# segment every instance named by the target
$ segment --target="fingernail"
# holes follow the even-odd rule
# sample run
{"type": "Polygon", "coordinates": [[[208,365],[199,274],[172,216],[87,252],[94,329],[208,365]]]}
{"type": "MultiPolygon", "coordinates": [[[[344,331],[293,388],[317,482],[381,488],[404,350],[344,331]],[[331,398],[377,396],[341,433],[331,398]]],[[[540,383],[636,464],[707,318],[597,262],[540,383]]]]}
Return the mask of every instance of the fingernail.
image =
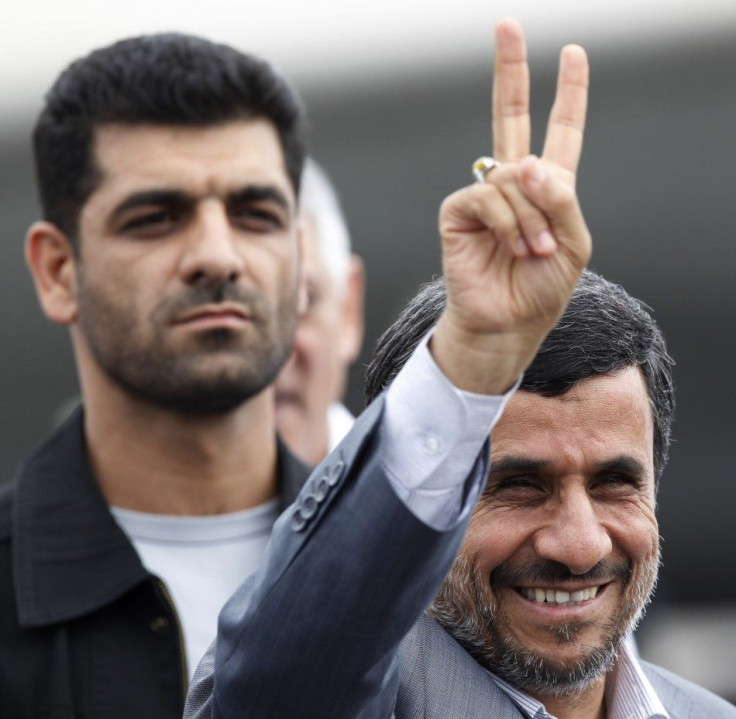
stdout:
{"type": "Polygon", "coordinates": [[[537,235],[535,249],[540,252],[545,253],[550,253],[556,250],[557,244],[554,238],[549,231],[545,230],[537,235]]]}

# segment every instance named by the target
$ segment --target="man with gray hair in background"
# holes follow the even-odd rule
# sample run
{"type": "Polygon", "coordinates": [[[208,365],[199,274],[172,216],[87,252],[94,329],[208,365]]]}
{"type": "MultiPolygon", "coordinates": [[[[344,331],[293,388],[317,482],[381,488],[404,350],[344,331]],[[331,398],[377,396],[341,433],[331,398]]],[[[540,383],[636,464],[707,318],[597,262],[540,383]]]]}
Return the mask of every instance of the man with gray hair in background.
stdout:
{"type": "Polygon", "coordinates": [[[316,465],[337,445],[353,424],[354,417],[340,401],[346,389],[348,368],[359,354],[363,338],[364,272],[361,259],[351,251],[350,235],[335,189],[325,171],[312,159],[307,159],[303,173],[300,200],[300,218],[304,251],[303,262],[307,291],[307,307],[300,320],[294,340],[293,352],[275,382],[276,418],[279,433],[293,452],[307,464],[316,465]]]}

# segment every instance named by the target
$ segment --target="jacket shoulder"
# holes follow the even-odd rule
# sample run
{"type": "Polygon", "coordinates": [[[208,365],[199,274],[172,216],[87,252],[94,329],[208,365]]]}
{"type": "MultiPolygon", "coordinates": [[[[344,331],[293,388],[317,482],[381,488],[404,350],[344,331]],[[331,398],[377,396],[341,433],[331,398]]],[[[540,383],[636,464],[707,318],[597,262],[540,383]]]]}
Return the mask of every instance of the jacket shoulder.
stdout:
{"type": "Polygon", "coordinates": [[[736,707],[708,690],[681,677],[668,670],[642,660],[641,664],[649,680],[663,703],[674,719],[685,717],[689,719],[736,719],[736,707]]]}

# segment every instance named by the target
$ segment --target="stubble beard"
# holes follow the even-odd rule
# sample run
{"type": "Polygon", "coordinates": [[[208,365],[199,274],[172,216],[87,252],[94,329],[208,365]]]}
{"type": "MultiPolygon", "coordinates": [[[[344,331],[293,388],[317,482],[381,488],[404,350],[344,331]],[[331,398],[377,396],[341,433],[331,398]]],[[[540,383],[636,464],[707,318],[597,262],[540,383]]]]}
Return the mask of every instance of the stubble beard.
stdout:
{"type": "MultiPolygon", "coordinates": [[[[435,620],[482,665],[513,686],[535,697],[570,696],[584,692],[614,667],[622,643],[629,632],[637,626],[653,593],[659,564],[658,556],[643,563],[639,577],[634,577],[626,565],[626,579],[622,601],[613,615],[599,630],[600,639],[597,646],[588,646],[580,640],[581,633],[589,626],[587,622],[570,622],[549,627],[559,645],[573,645],[579,653],[579,659],[573,663],[562,664],[521,644],[510,629],[510,619],[495,598],[496,592],[489,592],[488,580],[477,575],[471,562],[461,554],[455,562],[429,610],[435,620]]],[[[528,576],[553,575],[562,580],[564,575],[571,576],[565,567],[557,563],[540,561],[531,566],[514,569],[514,574],[528,576]]],[[[611,577],[612,567],[602,562],[585,576],[611,577]]],[[[491,587],[496,588],[502,582],[507,586],[502,565],[491,575],[491,587]]],[[[619,576],[624,569],[619,566],[612,571],[619,576]]]]}
{"type": "Polygon", "coordinates": [[[80,329],[97,364],[112,382],[129,394],[147,403],[183,414],[194,415],[224,414],[233,411],[271,384],[290,354],[297,322],[296,293],[283,291],[277,307],[271,307],[258,292],[238,288],[228,281],[219,281],[190,288],[187,292],[161,303],[148,318],[148,334],[139,322],[134,299],[122,307],[111,300],[106,294],[87,282],[80,271],[79,282],[80,329]],[[215,329],[198,333],[185,348],[175,348],[167,341],[168,319],[197,306],[224,301],[236,302],[247,308],[252,318],[248,340],[228,329],[215,329]]]}

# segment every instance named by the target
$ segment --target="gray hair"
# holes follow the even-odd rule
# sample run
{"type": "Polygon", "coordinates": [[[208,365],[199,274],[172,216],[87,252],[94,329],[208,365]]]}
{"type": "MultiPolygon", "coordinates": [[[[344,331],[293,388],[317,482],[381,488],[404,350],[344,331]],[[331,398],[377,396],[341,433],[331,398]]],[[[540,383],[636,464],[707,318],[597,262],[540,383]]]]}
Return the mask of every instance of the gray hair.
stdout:
{"type": "Polygon", "coordinates": [[[301,182],[300,211],[311,216],[315,224],[320,254],[340,293],[344,290],[350,258],[351,248],[350,236],[345,218],[343,214],[337,193],[326,172],[319,164],[309,157],[305,164],[301,182]]]}

